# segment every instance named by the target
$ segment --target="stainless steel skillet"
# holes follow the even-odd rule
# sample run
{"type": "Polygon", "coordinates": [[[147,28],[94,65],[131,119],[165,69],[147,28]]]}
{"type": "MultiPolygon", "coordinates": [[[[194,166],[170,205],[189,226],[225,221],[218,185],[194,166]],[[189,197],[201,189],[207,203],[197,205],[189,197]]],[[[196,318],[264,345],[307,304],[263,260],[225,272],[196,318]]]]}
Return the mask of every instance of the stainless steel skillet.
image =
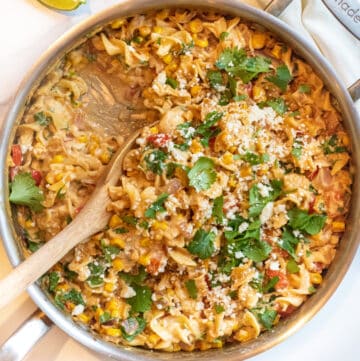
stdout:
{"type": "MultiPolygon", "coordinates": [[[[354,181],[352,206],[346,234],[343,238],[336,257],[319,291],[304,304],[299,310],[273,330],[262,335],[254,341],[242,345],[236,344],[228,346],[223,349],[191,353],[181,353],[169,354],[133,348],[117,347],[91,335],[87,330],[76,324],[53,305],[44,292],[36,284],[27,289],[33,299],[46,316],[71,336],[89,348],[124,361],[147,360],[192,360],[196,358],[201,360],[210,359],[216,361],[233,361],[248,358],[271,347],[280,342],[297,330],[321,308],[338,286],[350,264],[358,245],[357,232],[359,225],[360,208],[359,195],[359,178],[357,174],[354,181]]],[[[162,0],[127,0],[89,19],[76,27],[61,38],[42,56],[24,81],[10,110],[1,136],[0,153],[0,165],[4,171],[0,180],[0,226],[5,246],[12,264],[17,265],[23,258],[23,251],[17,239],[8,202],[8,177],[6,169],[6,157],[13,139],[15,128],[21,118],[25,106],[33,91],[44,77],[63,55],[82,41],[88,35],[106,23],[116,18],[150,10],[166,7],[162,0]]],[[[251,8],[238,1],[224,0],[211,0],[175,1],[166,1],[166,6],[209,8],[236,15],[263,25],[292,46],[296,51],[310,63],[338,100],[345,122],[346,127],[352,138],[354,164],[357,169],[360,159],[360,121],[352,100],[347,90],[326,60],[315,51],[311,45],[282,22],[262,11],[251,8]]],[[[39,334],[45,330],[40,322],[31,324],[39,327],[39,334]]]]}

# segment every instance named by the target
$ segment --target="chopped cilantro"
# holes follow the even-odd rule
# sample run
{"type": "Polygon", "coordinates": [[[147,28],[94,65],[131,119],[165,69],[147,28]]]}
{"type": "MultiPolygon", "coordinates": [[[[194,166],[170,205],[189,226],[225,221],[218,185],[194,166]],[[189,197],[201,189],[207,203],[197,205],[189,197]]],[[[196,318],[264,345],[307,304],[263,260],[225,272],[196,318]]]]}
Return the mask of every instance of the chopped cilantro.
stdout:
{"type": "Polygon", "coordinates": [[[195,45],[193,40],[190,41],[190,42],[186,44],[184,43],[181,44],[181,49],[179,53],[179,55],[185,55],[189,53],[194,46],[195,45]]]}
{"type": "Polygon", "coordinates": [[[259,216],[266,204],[277,199],[280,196],[282,188],[282,182],[278,180],[271,180],[271,190],[269,190],[269,195],[266,197],[262,197],[259,191],[258,185],[254,184],[251,188],[249,192],[249,202],[250,206],[249,211],[249,216],[254,217],[259,216]]]}
{"type": "Polygon", "coordinates": [[[338,139],[336,135],[332,135],[329,139],[322,144],[322,148],[323,148],[325,154],[342,153],[347,151],[346,147],[338,145],[338,139]]]}
{"type": "Polygon", "coordinates": [[[251,164],[252,165],[256,165],[268,162],[269,160],[270,159],[268,154],[265,154],[259,155],[255,153],[249,152],[244,153],[246,154],[236,154],[234,157],[235,160],[239,160],[240,159],[245,161],[251,164]]]}
{"type": "Polygon", "coordinates": [[[231,76],[235,77],[239,77],[245,84],[254,78],[260,73],[269,71],[269,67],[271,62],[270,59],[260,56],[248,57],[245,50],[236,48],[226,48],[220,55],[218,59],[215,64],[219,69],[224,70],[231,76]]]}
{"type": "Polygon", "coordinates": [[[277,316],[277,311],[274,310],[269,308],[266,308],[263,312],[259,313],[258,312],[258,317],[263,326],[268,330],[270,330],[272,327],[275,320],[277,316]]]}
{"type": "Polygon", "coordinates": [[[316,289],[313,285],[308,288],[308,292],[311,294],[316,292],[316,289]]]}
{"type": "Polygon", "coordinates": [[[111,319],[111,314],[109,312],[105,311],[104,313],[100,315],[99,320],[100,324],[103,324],[107,322],[111,319]]]}
{"type": "Polygon", "coordinates": [[[237,102],[239,102],[245,100],[247,97],[247,95],[243,94],[241,95],[237,95],[233,97],[233,100],[237,102]]]}
{"type": "Polygon", "coordinates": [[[299,143],[295,141],[292,148],[291,153],[296,159],[300,159],[302,154],[302,147],[300,143],[299,145],[299,143]]]}
{"type": "Polygon", "coordinates": [[[205,122],[204,122],[196,129],[195,134],[200,136],[202,137],[201,142],[204,146],[208,146],[209,144],[209,140],[217,135],[220,131],[218,128],[214,129],[213,128],[218,121],[222,118],[223,114],[222,112],[213,111],[213,112],[208,113],[205,118],[205,122]]]}
{"type": "Polygon", "coordinates": [[[78,273],[69,269],[69,263],[68,263],[63,266],[64,273],[64,277],[69,280],[71,281],[75,280],[78,276],[78,273]]]}
{"type": "Polygon", "coordinates": [[[160,175],[162,174],[164,169],[165,169],[165,165],[164,161],[168,158],[168,154],[164,152],[161,150],[157,149],[146,155],[144,159],[146,163],[147,169],[151,171],[156,174],[160,175]]]}
{"type": "Polygon", "coordinates": [[[58,272],[53,271],[48,274],[48,278],[49,282],[48,287],[49,292],[54,292],[59,282],[60,278],[60,276],[58,272]]]}
{"type": "Polygon", "coordinates": [[[224,312],[225,310],[224,306],[223,306],[219,304],[215,304],[215,312],[218,314],[220,314],[224,312]]]}
{"type": "Polygon", "coordinates": [[[145,211],[145,217],[151,218],[154,219],[156,218],[156,213],[159,212],[165,212],[166,210],[163,205],[164,205],[164,203],[169,196],[169,194],[167,193],[162,193],[157,199],[156,201],[152,203],[150,207],[145,211]]]}
{"type": "Polygon", "coordinates": [[[262,287],[262,291],[263,293],[267,293],[273,291],[275,287],[279,280],[279,278],[278,276],[274,276],[262,287]]]}
{"type": "Polygon", "coordinates": [[[36,122],[42,126],[46,126],[49,125],[52,120],[52,117],[47,115],[42,111],[34,114],[34,118],[36,122]]]}
{"type": "Polygon", "coordinates": [[[283,231],[281,238],[281,240],[278,245],[283,249],[288,252],[290,256],[291,256],[295,259],[297,259],[297,257],[295,251],[296,247],[299,242],[298,238],[294,236],[292,231],[290,228],[286,227],[283,231]]]}
{"type": "Polygon", "coordinates": [[[290,259],[287,263],[286,268],[287,272],[291,274],[298,273],[300,269],[298,265],[294,259],[290,259]]]}
{"type": "Polygon", "coordinates": [[[193,239],[189,244],[187,247],[190,253],[191,253],[200,257],[198,258],[205,259],[211,257],[215,249],[214,243],[215,237],[215,233],[210,231],[211,232],[208,232],[203,229],[199,229],[195,234],[195,235],[193,239]]]}
{"type": "Polygon", "coordinates": [[[165,84],[169,85],[170,86],[174,89],[177,89],[179,85],[179,82],[175,79],[168,77],[167,76],[165,84]]]}
{"type": "Polygon", "coordinates": [[[200,157],[195,163],[188,173],[189,182],[190,186],[194,187],[197,192],[209,189],[216,179],[216,173],[214,169],[214,162],[212,159],[205,157],[200,157]]]}
{"type": "Polygon", "coordinates": [[[265,106],[269,106],[277,113],[281,115],[283,115],[287,110],[287,106],[283,98],[274,98],[265,102],[262,102],[258,104],[260,108],[263,108],[265,106]]]}
{"type": "Polygon", "coordinates": [[[223,196],[218,196],[220,197],[215,198],[213,203],[212,214],[218,224],[221,224],[223,221],[224,216],[223,209],[223,205],[224,201],[223,196]]]}
{"type": "Polygon", "coordinates": [[[139,223],[139,227],[143,228],[144,229],[148,229],[149,227],[149,222],[148,222],[144,220],[139,223]]]}
{"type": "Polygon", "coordinates": [[[127,224],[134,226],[136,225],[138,220],[137,219],[137,218],[131,215],[123,215],[125,216],[121,216],[122,221],[126,223],[127,224]]]}
{"type": "Polygon", "coordinates": [[[71,290],[65,293],[61,294],[57,294],[54,299],[56,305],[62,309],[64,309],[64,306],[67,301],[71,302],[76,305],[80,304],[85,305],[85,303],[82,296],[80,292],[73,288],[71,290]]]}
{"type": "Polygon", "coordinates": [[[125,320],[122,321],[120,325],[120,329],[122,333],[122,337],[127,341],[130,342],[134,340],[134,338],[144,330],[146,325],[146,322],[143,318],[139,317],[130,317],[125,320]]]}
{"type": "Polygon", "coordinates": [[[292,77],[288,68],[285,64],[278,66],[276,70],[276,75],[267,77],[266,79],[273,83],[277,86],[284,92],[285,92],[288,85],[292,79],[292,77]]]}
{"type": "Polygon", "coordinates": [[[145,286],[134,284],[133,283],[132,287],[136,293],[136,295],[130,298],[126,299],[126,301],[131,307],[132,312],[143,312],[147,311],[151,309],[152,300],[151,297],[152,296],[151,289],[147,286],[145,286]]]}
{"type": "Polygon", "coordinates": [[[311,91],[311,87],[307,84],[302,84],[298,87],[298,91],[301,93],[310,93],[311,91]]]}
{"type": "Polygon", "coordinates": [[[102,251],[105,257],[106,261],[111,262],[111,261],[115,256],[115,255],[119,254],[120,250],[120,248],[114,245],[109,245],[101,244],[102,251]]]}
{"type": "Polygon", "coordinates": [[[220,40],[223,41],[230,35],[228,32],[222,32],[219,37],[220,40]]]}
{"type": "Polygon", "coordinates": [[[104,281],[104,277],[105,267],[97,261],[98,262],[92,262],[87,265],[88,268],[90,272],[90,276],[86,280],[88,284],[91,288],[95,288],[100,286],[103,285],[104,281]]]}
{"type": "Polygon", "coordinates": [[[44,242],[34,242],[28,239],[27,240],[27,246],[28,248],[32,253],[37,251],[40,247],[44,245],[44,242]]]}
{"type": "Polygon", "coordinates": [[[220,71],[209,70],[207,73],[207,77],[210,83],[210,86],[215,89],[218,90],[220,86],[223,86],[223,79],[222,75],[220,71]]]}
{"type": "Polygon", "coordinates": [[[43,209],[41,202],[44,201],[44,196],[41,190],[36,186],[35,182],[30,173],[18,173],[11,184],[11,192],[9,198],[10,202],[19,205],[24,205],[30,207],[33,211],[38,212],[43,209]]]}
{"type": "Polygon", "coordinates": [[[114,229],[114,232],[117,234],[121,234],[128,233],[129,231],[128,229],[121,227],[120,228],[114,229]]]}
{"type": "Polygon", "coordinates": [[[144,267],[140,267],[137,274],[132,274],[124,272],[118,272],[118,276],[130,285],[134,284],[141,285],[145,280],[147,276],[147,272],[145,271],[144,267]]]}
{"type": "Polygon", "coordinates": [[[222,91],[218,104],[222,106],[229,104],[233,96],[230,90],[228,89],[226,89],[223,93],[222,91]]]}
{"type": "Polygon", "coordinates": [[[310,214],[306,211],[297,208],[293,208],[288,211],[289,222],[288,225],[294,229],[304,231],[311,235],[314,235],[320,232],[324,225],[326,221],[326,215],[310,214]]]}
{"type": "Polygon", "coordinates": [[[259,272],[258,276],[253,278],[249,283],[250,286],[259,292],[263,292],[263,287],[264,275],[260,273],[259,272]]]}
{"type": "Polygon", "coordinates": [[[197,299],[198,294],[196,285],[194,280],[192,279],[185,281],[185,286],[188,292],[189,296],[193,299],[197,299]]]}

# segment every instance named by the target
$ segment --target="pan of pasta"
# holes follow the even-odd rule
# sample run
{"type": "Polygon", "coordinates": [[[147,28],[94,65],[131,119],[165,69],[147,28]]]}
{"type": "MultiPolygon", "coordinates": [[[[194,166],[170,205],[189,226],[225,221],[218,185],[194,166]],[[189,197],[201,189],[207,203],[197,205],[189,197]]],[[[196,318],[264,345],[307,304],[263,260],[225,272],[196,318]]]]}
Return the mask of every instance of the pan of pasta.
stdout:
{"type": "Polygon", "coordinates": [[[11,262],[15,265],[61,231],[80,212],[112,156],[133,133],[139,131],[135,145],[124,158],[122,174],[117,185],[108,188],[111,201],[106,207],[111,216],[107,227],[76,247],[30,288],[29,293],[41,309],[64,331],[92,349],[122,360],[206,360],[242,360],[272,347],[297,330],[319,310],[340,283],[356,251],[359,213],[357,165],[359,161],[359,120],[348,92],[329,64],[298,35],[273,16],[235,1],[168,1],[166,7],[157,1],[125,1],[81,24],[54,44],[40,60],[23,84],[8,116],[1,138],[1,231],[11,262]]]}

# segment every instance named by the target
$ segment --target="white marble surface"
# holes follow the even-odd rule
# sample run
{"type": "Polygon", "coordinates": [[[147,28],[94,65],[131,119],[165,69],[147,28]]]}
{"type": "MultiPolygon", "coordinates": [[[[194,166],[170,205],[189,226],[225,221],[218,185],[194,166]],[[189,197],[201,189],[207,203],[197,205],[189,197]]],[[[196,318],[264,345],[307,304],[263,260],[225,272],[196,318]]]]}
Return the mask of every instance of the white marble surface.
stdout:
{"type": "MultiPolygon", "coordinates": [[[[0,10],[0,41],[3,49],[0,54],[0,122],[19,82],[28,68],[49,44],[74,24],[107,6],[117,2],[116,0],[88,0],[88,4],[78,10],[75,14],[69,15],[54,12],[43,7],[34,0],[2,0],[0,10]]],[[[359,326],[360,320],[359,304],[360,294],[360,252],[359,249],[345,278],[333,296],[316,316],[297,333],[278,346],[252,359],[252,361],[267,361],[272,360],[285,361],[321,360],[332,361],[355,361],[360,359],[358,348],[360,340],[359,326]]],[[[324,28],[329,20],[319,0],[295,0],[282,16],[285,20],[300,31],[309,31],[305,34],[309,39],[313,39],[322,50],[338,67],[338,71],[348,85],[360,75],[359,61],[360,57],[360,44],[349,38],[348,34],[343,34],[343,42],[331,42],[332,37],[324,37],[324,28]],[[339,68],[337,57],[341,44],[347,44],[347,54],[341,53],[347,62],[347,66],[339,68]]],[[[104,356],[99,355],[82,346],[54,326],[24,359],[28,361],[44,361],[107,360],[104,356]]],[[[25,292],[13,303],[0,311],[0,345],[12,334],[11,333],[37,308],[25,292]]],[[[0,278],[4,277],[11,269],[3,247],[0,241],[0,278]]],[[[340,31],[344,31],[340,25],[333,23],[330,30],[338,36],[340,31]]],[[[248,0],[258,5],[267,1],[248,0]]]]}

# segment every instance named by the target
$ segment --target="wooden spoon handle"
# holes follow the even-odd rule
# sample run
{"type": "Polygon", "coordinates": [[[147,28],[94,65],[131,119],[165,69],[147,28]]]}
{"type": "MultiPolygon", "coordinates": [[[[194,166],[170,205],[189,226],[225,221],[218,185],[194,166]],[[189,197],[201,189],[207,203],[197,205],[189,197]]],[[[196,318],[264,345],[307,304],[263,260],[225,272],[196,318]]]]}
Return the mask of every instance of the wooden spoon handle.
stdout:
{"type": "MultiPolygon", "coordinates": [[[[40,277],[69,251],[73,248],[74,244],[70,241],[75,238],[77,241],[86,239],[88,231],[76,235],[73,233],[74,227],[67,227],[49,242],[46,243],[38,250],[18,266],[8,275],[0,281],[0,309],[14,299],[32,283],[40,277]]],[[[87,229],[82,228],[83,231],[87,229]]]]}

